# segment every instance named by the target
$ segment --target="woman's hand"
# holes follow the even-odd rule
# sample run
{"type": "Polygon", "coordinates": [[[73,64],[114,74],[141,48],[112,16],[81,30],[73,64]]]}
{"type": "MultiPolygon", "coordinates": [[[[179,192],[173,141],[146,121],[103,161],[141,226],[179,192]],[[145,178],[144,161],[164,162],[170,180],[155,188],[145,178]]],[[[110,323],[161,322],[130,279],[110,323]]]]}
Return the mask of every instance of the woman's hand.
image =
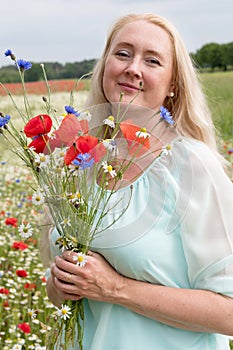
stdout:
{"type": "Polygon", "coordinates": [[[55,276],[51,270],[51,274],[47,281],[46,286],[47,290],[47,294],[49,298],[49,299],[55,306],[60,307],[63,302],[64,302],[64,298],[63,293],[60,292],[57,288],[55,284],[55,276]]]}
{"type": "Polygon", "coordinates": [[[85,297],[86,298],[99,301],[114,302],[114,299],[117,294],[118,289],[120,289],[124,283],[124,277],[115,271],[109,263],[99,254],[90,251],[86,256],[86,262],[85,266],[77,266],[77,253],[70,251],[64,251],[62,256],[57,256],[54,263],[51,268],[52,275],[54,276],[54,284],[58,290],[60,295],[64,299],[78,300],[85,297]]]}

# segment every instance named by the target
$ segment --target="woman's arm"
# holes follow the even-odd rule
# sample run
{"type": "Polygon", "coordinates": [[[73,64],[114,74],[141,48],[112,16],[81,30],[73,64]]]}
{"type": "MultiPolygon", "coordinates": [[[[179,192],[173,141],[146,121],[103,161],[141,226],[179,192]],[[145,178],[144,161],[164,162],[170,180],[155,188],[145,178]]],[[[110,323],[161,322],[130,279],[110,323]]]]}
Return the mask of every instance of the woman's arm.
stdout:
{"type": "Polygon", "coordinates": [[[171,326],[193,331],[216,333],[220,333],[228,335],[233,335],[233,299],[211,291],[201,290],[193,290],[177,288],[172,288],[139,281],[124,277],[116,272],[101,255],[91,252],[87,258],[88,260],[84,268],[76,265],[73,259],[73,253],[67,251],[63,253],[63,257],[57,257],[55,263],[52,267],[52,271],[54,275],[54,286],[59,290],[60,296],[64,299],[68,299],[77,300],[84,297],[92,300],[108,302],[120,305],[140,314],[171,326]]]}

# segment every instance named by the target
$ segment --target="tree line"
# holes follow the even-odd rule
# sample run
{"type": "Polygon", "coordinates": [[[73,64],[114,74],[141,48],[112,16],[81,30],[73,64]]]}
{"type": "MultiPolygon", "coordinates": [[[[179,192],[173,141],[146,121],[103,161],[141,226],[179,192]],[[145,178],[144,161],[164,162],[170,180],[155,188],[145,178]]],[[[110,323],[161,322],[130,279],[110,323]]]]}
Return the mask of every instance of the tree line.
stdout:
{"type": "MultiPolygon", "coordinates": [[[[233,69],[233,42],[224,44],[212,43],[206,44],[199,49],[194,53],[190,53],[191,56],[197,67],[206,70],[215,71],[216,69],[225,71],[233,69]]],[[[49,62],[45,63],[45,67],[48,80],[73,79],[79,78],[85,74],[91,72],[96,62],[96,59],[90,59],[78,62],[62,64],[57,62],[49,62]]],[[[0,67],[0,81],[3,83],[19,82],[20,78],[16,68],[12,65],[0,67]]],[[[43,79],[41,67],[39,63],[32,63],[32,68],[25,73],[25,81],[37,81],[43,79]]]]}
{"type": "MultiPolygon", "coordinates": [[[[91,59],[89,60],[84,60],[80,62],[69,63],[63,64],[56,62],[46,62],[44,65],[48,81],[49,80],[74,79],[79,78],[88,73],[91,72],[97,59],[91,59]]],[[[0,81],[3,83],[13,83],[20,82],[20,77],[16,68],[14,64],[6,66],[0,68],[0,81]]],[[[25,81],[29,82],[43,80],[42,68],[40,63],[35,63],[31,62],[32,64],[32,68],[26,71],[25,76],[25,81]]]]}
{"type": "Polygon", "coordinates": [[[216,68],[217,69],[225,71],[233,69],[233,42],[232,42],[224,44],[212,43],[210,43],[206,44],[196,51],[196,53],[192,53],[191,56],[197,66],[203,69],[209,69],[213,72],[216,68]]]}

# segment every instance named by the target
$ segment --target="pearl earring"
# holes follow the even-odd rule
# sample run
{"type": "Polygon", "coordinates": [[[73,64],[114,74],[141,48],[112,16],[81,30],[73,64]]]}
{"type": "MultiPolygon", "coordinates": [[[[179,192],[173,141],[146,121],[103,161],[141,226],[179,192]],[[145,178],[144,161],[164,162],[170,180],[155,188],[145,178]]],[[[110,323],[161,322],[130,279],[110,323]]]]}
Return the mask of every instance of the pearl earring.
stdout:
{"type": "Polygon", "coordinates": [[[171,92],[170,95],[170,97],[174,97],[174,92],[171,92]]]}

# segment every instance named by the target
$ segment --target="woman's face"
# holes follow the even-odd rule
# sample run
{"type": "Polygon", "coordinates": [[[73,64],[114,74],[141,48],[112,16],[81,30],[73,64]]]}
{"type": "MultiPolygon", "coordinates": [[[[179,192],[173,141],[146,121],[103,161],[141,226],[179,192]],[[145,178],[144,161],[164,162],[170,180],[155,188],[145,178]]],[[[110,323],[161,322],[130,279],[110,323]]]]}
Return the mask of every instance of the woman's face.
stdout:
{"type": "Polygon", "coordinates": [[[119,102],[120,94],[123,93],[123,102],[129,103],[136,94],[138,94],[133,103],[138,105],[157,110],[163,105],[164,100],[172,91],[171,85],[173,64],[172,45],[168,34],[165,30],[158,26],[143,20],[139,20],[127,24],[122,27],[113,40],[109,53],[106,60],[103,78],[103,87],[106,98],[110,102],[119,102]],[[141,83],[141,92],[139,89],[141,83]]]}

